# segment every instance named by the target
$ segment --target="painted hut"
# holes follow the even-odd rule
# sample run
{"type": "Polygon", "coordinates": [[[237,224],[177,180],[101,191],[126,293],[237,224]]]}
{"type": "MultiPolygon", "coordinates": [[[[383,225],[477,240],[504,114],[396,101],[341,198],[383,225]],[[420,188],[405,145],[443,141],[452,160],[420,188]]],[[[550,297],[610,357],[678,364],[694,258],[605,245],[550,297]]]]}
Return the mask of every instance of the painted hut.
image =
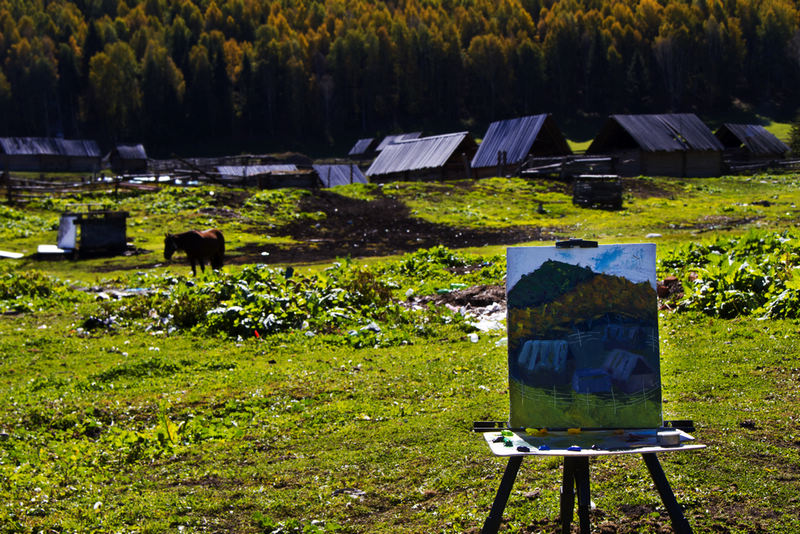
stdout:
{"type": "Polygon", "coordinates": [[[742,161],[763,160],[775,160],[784,158],[790,148],[761,125],[751,124],[742,124],[724,123],[714,134],[724,147],[724,153],[725,159],[742,161]]]}
{"type": "Polygon", "coordinates": [[[474,177],[503,176],[517,169],[530,157],[549,157],[570,155],[572,152],[565,138],[550,114],[541,114],[500,121],[491,123],[471,163],[474,177]]]}
{"type": "Polygon", "coordinates": [[[615,160],[615,171],[622,176],[634,176],[641,175],[691,177],[721,175],[723,167],[722,157],[723,146],[706,125],[694,114],[676,114],[624,115],[611,115],[587,150],[587,154],[612,156],[615,160]]]}
{"type": "Polygon", "coordinates": [[[0,138],[0,169],[12,171],[37,172],[96,172],[100,170],[102,155],[96,142],[91,140],[71,140],[56,138],[19,137],[0,138]]]}
{"type": "Polygon", "coordinates": [[[109,164],[112,171],[117,174],[134,174],[147,172],[148,166],[148,158],[143,144],[117,144],[109,154],[109,164]]]}
{"type": "Polygon", "coordinates": [[[357,183],[367,184],[366,177],[358,166],[354,164],[314,164],[313,168],[319,178],[322,187],[328,188],[343,185],[357,183]]]}
{"type": "Polygon", "coordinates": [[[609,375],[613,383],[621,390],[627,393],[641,392],[657,387],[659,383],[659,377],[641,355],[626,351],[622,349],[616,349],[609,352],[603,364],[603,368],[609,375]]]}
{"type": "Polygon", "coordinates": [[[469,164],[477,149],[477,144],[468,132],[460,132],[396,142],[385,147],[376,158],[366,173],[372,182],[408,181],[427,181],[465,179],[471,176],[469,164]]]}

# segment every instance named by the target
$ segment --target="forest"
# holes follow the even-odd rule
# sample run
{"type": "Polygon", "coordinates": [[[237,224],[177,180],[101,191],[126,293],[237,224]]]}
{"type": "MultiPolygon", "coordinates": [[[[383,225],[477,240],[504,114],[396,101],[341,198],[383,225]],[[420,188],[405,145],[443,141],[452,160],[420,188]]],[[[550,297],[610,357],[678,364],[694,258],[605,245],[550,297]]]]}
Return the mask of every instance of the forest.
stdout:
{"type": "Polygon", "coordinates": [[[263,151],[315,146],[349,146],[356,138],[412,129],[433,133],[470,129],[494,120],[547,111],[561,118],[631,112],[693,111],[705,117],[746,105],[764,106],[793,115],[800,101],[800,33],[796,0],[388,0],[380,2],[357,0],[0,0],[0,135],[85,137],[97,139],[104,148],[115,142],[145,142],[152,156],[192,150],[219,151],[252,148],[263,151]]]}

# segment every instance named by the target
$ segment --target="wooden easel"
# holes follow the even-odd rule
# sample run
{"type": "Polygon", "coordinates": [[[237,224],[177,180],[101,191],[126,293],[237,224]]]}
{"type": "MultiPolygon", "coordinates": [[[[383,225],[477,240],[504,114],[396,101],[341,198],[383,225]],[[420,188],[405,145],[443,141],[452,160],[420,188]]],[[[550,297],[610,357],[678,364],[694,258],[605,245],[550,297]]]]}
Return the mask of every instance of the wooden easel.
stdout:
{"type": "MultiPolygon", "coordinates": [[[[580,534],[589,534],[591,500],[589,458],[599,456],[617,456],[625,454],[640,454],[660,495],[676,534],[692,534],[692,530],[677,501],[656,454],[701,449],[706,446],[692,443],[694,438],[686,433],[693,430],[691,421],[664,422],[662,428],[639,429],[626,431],[609,429],[582,432],[578,429],[551,432],[526,428],[509,428],[505,422],[487,421],[474,423],[473,431],[482,432],[493,454],[509,458],[490,512],[483,525],[482,534],[497,534],[502,520],[502,516],[522,462],[526,456],[562,456],[564,461],[560,503],[561,534],[569,534],[574,515],[576,496],[580,534]]],[[[597,248],[597,242],[578,239],[556,242],[556,248],[597,248]]],[[[573,385],[576,391],[585,393],[573,385]]]]}

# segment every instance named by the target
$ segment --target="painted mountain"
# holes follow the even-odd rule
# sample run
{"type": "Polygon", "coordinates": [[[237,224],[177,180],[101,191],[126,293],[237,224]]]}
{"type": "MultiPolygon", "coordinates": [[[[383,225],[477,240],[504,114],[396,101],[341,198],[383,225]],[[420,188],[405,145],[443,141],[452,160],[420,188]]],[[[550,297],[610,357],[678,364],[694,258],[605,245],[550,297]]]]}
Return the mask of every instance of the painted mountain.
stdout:
{"type": "Polygon", "coordinates": [[[654,245],[607,245],[592,249],[557,249],[553,247],[517,247],[508,249],[508,355],[512,426],[556,428],[643,428],[661,425],[661,405],[654,245]]]}

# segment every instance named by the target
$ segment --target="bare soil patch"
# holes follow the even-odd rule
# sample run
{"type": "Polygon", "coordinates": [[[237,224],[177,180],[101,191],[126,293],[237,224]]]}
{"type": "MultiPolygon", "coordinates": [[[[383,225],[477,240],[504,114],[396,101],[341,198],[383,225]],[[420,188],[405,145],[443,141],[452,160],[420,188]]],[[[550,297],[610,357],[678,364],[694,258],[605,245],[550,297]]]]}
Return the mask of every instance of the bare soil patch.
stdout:
{"type": "Polygon", "coordinates": [[[673,198],[681,193],[681,189],[676,186],[672,188],[666,187],[662,184],[655,184],[652,180],[637,178],[622,178],[622,184],[624,192],[628,193],[637,198],[648,198],[652,197],[665,198],[673,198]]]}
{"type": "Polygon", "coordinates": [[[319,221],[301,221],[269,232],[273,235],[287,236],[302,243],[289,246],[269,245],[244,246],[230,251],[226,259],[227,263],[241,264],[250,263],[307,263],[330,260],[340,257],[364,257],[400,254],[438,245],[454,248],[518,243],[537,240],[556,240],[558,229],[521,226],[501,228],[459,228],[430,222],[411,216],[409,208],[397,200],[383,196],[370,201],[344,197],[328,190],[320,190],[303,199],[300,210],[304,212],[322,212],[326,217],[319,221]]]}

